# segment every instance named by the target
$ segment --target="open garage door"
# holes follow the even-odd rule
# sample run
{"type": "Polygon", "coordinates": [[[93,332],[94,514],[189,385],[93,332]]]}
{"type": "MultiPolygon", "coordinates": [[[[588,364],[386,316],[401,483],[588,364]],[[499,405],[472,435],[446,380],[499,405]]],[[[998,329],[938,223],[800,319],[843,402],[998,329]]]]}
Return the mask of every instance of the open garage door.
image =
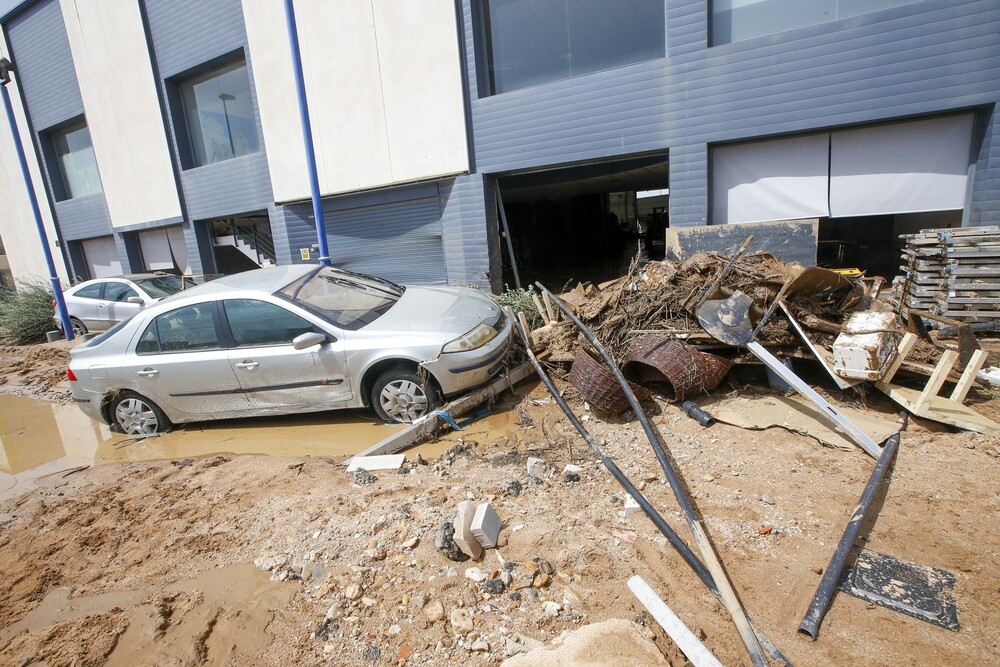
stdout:
{"type": "MultiPolygon", "coordinates": [[[[597,283],[622,275],[638,252],[655,259],[663,257],[669,195],[667,153],[660,153],[619,160],[563,167],[501,176],[497,181],[508,223],[511,243],[523,287],[537,280],[554,289],[579,281],[597,283]]],[[[515,285],[510,258],[504,245],[504,284],[515,285]]]]}

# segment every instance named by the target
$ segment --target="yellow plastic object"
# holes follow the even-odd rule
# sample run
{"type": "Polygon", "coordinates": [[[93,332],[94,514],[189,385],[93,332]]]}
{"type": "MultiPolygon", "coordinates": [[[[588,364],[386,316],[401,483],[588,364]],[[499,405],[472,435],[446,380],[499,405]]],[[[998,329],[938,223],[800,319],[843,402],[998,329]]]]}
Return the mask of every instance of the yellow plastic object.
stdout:
{"type": "Polygon", "coordinates": [[[860,269],[856,268],[840,268],[836,269],[831,269],[835,272],[844,276],[849,279],[858,279],[864,276],[864,271],[860,269]]]}

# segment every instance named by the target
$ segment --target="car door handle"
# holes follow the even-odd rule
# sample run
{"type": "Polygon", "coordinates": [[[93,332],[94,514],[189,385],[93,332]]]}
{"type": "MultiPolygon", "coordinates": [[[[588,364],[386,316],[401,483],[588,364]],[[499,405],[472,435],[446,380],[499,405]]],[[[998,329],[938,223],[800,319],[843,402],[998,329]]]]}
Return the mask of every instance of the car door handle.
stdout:
{"type": "Polygon", "coordinates": [[[159,372],[158,370],[150,368],[146,368],[136,373],[136,374],[142,377],[151,377],[156,376],[159,372]]]}
{"type": "Polygon", "coordinates": [[[238,368],[247,370],[251,370],[259,366],[259,363],[251,360],[247,360],[234,364],[238,368]]]}

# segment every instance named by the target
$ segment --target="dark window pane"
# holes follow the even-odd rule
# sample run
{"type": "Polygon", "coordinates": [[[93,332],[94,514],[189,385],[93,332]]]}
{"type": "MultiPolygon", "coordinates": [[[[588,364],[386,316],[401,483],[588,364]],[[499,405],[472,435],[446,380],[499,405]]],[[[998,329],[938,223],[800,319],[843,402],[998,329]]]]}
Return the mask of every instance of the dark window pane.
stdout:
{"type": "Polygon", "coordinates": [[[598,0],[484,0],[489,28],[490,65],[494,92],[499,93],[665,56],[665,19],[664,0],[631,0],[627,3],[598,0]]]}
{"type": "Polygon", "coordinates": [[[156,320],[153,320],[148,326],[138,341],[136,348],[136,353],[140,355],[149,354],[154,354],[159,352],[159,346],[156,329],[156,320]]]}
{"type": "Polygon", "coordinates": [[[195,165],[200,166],[258,152],[259,146],[246,64],[241,61],[179,83],[195,165]]]}
{"type": "Polygon", "coordinates": [[[129,298],[139,296],[128,284],[108,282],[106,285],[104,298],[111,301],[126,302],[129,298]]]}
{"type": "Polygon", "coordinates": [[[73,295],[77,297],[97,299],[101,299],[101,290],[104,284],[105,283],[95,283],[77,290],[73,295]]]}
{"type": "Polygon", "coordinates": [[[236,345],[240,347],[290,344],[294,338],[304,333],[313,331],[313,326],[306,320],[276,305],[256,300],[225,300],[224,307],[236,345]]]}
{"type": "Polygon", "coordinates": [[[156,317],[156,322],[161,351],[165,352],[215,349],[219,347],[214,321],[211,302],[180,308],[156,317]]]}
{"type": "Polygon", "coordinates": [[[65,198],[70,199],[99,193],[103,191],[91,140],[87,126],[82,123],[52,133],[51,137],[56,156],[62,184],[65,191],[65,198]]]}

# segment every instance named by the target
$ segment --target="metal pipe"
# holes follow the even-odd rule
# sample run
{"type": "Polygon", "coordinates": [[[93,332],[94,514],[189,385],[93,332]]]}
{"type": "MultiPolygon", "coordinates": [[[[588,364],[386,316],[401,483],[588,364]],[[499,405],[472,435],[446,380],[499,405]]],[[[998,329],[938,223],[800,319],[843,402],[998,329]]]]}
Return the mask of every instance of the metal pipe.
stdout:
{"type": "Polygon", "coordinates": [[[654,450],[674,494],[684,514],[695,541],[715,582],[721,602],[730,614],[753,662],[756,667],[767,667],[768,663],[744,609],[740,603],[698,518],[675,471],[667,458],[658,432],[653,428],[624,377],[611,356],[593,334],[567,307],[538,281],[535,285],[567,316],[601,355],[616,377],[654,450]]]}
{"type": "Polygon", "coordinates": [[[9,60],[3,58],[0,62],[0,88],[7,119],[12,132],[12,138],[28,196],[37,231],[42,247],[57,308],[65,337],[67,341],[75,339],[69,315],[44,226],[36,193],[30,173],[7,86],[10,81],[10,73],[13,68],[9,60]]]}
{"type": "Polygon", "coordinates": [[[863,524],[868,510],[880,487],[897,451],[900,439],[898,432],[888,438],[876,465],[838,545],[825,571],[818,588],[806,613],[798,629],[812,640],[816,639],[819,627],[829,606],[839,581],[863,524]]]}
{"type": "MultiPolygon", "coordinates": [[[[701,581],[721,600],[721,595],[713,577],[701,561],[679,537],[610,458],[605,455],[567,404],[531,350],[526,332],[522,328],[519,320],[514,318],[514,325],[523,343],[530,362],[557,404],[587,443],[620,484],[630,495],[686,562],[695,572],[701,581]]],[[[759,641],[773,658],[790,667],[791,663],[777,647],[753,625],[752,619],[748,619],[759,641]]],[[[507,316],[513,316],[512,310],[507,306],[507,316]]]]}
{"type": "Polygon", "coordinates": [[[284,4],[299,111],[306,156],[312,203],[316,227],[320,263],[329,266],[330,262],[325,223],[319,187],[315,152],[307,98],[305,88],[302,63],[297,29],[293,4],[293,0],[285,0],[284,4]]]}
{"type": "Polygon", "coordinates": [[[709,413],[692,401],[683,401],[680,406],[683,411],[690,417],[698,422],[705,427],[711,426],[715,421],[714,417],[709,413]]]}
{"type": "Polygon", "coordinates": [[[499,186],[499,183],[495,183],[495,189],[496,201],[498,205],[505,238],[515,282],[516,289],[521,289],[521,285],[517,263],[515,256],[504,206],[499,186]]]}

